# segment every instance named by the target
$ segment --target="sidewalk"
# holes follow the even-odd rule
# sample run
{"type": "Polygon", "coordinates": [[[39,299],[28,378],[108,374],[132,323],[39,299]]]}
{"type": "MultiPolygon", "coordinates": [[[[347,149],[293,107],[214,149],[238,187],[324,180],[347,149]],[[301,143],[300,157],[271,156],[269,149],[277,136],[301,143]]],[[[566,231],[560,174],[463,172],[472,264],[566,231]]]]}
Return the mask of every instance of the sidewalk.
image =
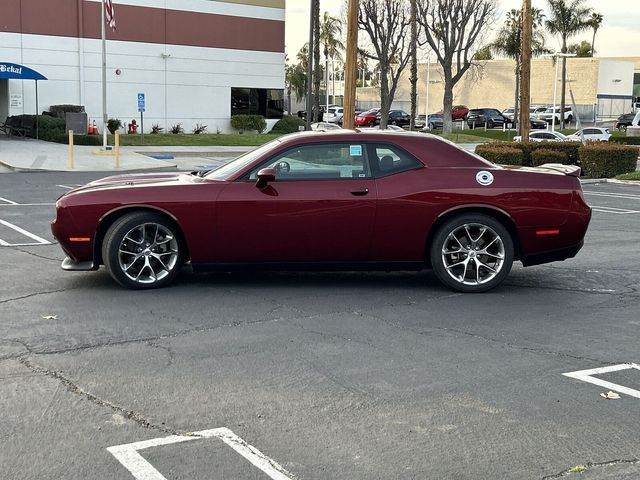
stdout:
{"type": "Polygon", "coordinates": [[[120,168],[116,169],[114,156],[110,154],[95,154],[101,147],[91,146],[75,146],[75,154],[74,169],[69,169],[68,162],[69,150],[67,145],[28,139],[17,139],[0,135],[0,166],[15,171],[106,171],[148,171],[164,169],[190,168],[192,164],[223,163],[256,147],[239,147],[205,146],[183,147],[176,146],[166,147],[149,146],[131,147],[120,147],[120,168]],[[160,159],[152,158],[152,155],[163,157],[160,159]]]}

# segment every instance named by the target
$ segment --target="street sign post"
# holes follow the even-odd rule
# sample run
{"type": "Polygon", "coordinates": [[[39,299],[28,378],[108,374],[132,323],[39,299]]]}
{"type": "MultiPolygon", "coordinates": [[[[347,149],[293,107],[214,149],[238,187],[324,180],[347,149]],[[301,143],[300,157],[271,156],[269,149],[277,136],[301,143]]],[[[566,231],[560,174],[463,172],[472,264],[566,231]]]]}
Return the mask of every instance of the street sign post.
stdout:
{"type": "Polygon", "coordinates": [[[144,113],[146,109],[146,100],[145,93],[138,93],[137,97],[138,105],[138,111],[140,112],[141,120],[140,124],[141,132],[141,141],[143,145],[144,143],[144,113]]]}

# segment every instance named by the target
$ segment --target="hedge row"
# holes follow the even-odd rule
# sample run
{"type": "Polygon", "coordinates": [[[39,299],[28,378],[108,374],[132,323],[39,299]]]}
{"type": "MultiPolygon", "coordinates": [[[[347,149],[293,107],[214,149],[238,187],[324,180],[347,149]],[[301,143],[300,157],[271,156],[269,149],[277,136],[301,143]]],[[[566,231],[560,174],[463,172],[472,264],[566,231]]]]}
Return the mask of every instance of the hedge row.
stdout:
{"type": "Polygon", "coordinates": [[[614,142],[619,144],[630,145],[640,145],[640,137],[630,137],[627,136],[623,137],[612,137],[610,138],[610,142],[614,142]]]}
{"type": "Polygon", "coordinates": [[[47,115],[18,115],[13,117],[13,118],[17,119],[17,124],[26,130],[26,136],[33,138],[39,137],[40,140],[51,141],[58,135],[64,134],[66,125],[65,120],[47,115]]]}
{"type": "Polygon", "coordinates": [[[528,143],[491,143],[479,145],[475,150],[478,155],[496,164],[511,165],[538,166],[548,163],[556,163],[580,165],[584,174],[594,178],[610,178],[621,174],[635,171],[639,153],[636,147],[603,142],[599,143],[593,142],[583,146],[579,143],[569,142],[564,143],[556,142],[532,142],[528,143]]]}
{"type": "Polygon", "coordinates": [[[259,133],[263,133],[267,126],[266,122],[263,116],[259,115],[235,115],[231,117],[231,126],[235,129],[242,133],[246,131],[256,131],[259,133]]]}
{"type": "Polygon", "coordinates": [[[626,173],[635,172],[638,158],[638,149],[634,147],[594,142],[581,148],[579,153],[583,170],[586,175],[595,178],[611,178],[626,173]]]}
{"type": "MultiPolygon", "coordinates": [[[[103,142],[103,139],[101,135],[80,135],[74,134],[74,145],[89,146],[102,146],[103,142]]],[[[63,133],[51,139],[52,142],[64,144],[68,144],[68,134],[63,133]]]]}

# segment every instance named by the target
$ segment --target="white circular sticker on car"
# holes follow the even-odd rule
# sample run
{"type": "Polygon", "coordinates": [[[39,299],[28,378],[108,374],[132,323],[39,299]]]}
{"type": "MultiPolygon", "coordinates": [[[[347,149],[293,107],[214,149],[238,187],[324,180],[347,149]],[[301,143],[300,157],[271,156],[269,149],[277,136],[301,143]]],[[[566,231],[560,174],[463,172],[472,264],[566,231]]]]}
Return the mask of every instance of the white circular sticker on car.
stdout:
{"type": "Polygon", "coordinates": [[[492,184],[494,180],[493,174],[487,171],[479,171],[476,176],[476,180],[480,185],[487,186],[492,184]]]}

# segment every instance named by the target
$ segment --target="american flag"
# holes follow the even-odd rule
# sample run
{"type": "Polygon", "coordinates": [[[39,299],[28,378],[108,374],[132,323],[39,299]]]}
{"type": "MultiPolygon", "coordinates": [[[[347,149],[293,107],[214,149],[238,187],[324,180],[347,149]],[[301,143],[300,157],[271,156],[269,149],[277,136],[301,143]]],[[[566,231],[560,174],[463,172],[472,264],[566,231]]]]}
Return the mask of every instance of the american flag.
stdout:
{"type": "Polygon", "coordinates": [[[114,9],[113,5],[112,0],[104,0],[105,4],[105,10],[107,25],[113,30],[117,29],[116,28],[116,23],[114,13],[114,9]]]}

